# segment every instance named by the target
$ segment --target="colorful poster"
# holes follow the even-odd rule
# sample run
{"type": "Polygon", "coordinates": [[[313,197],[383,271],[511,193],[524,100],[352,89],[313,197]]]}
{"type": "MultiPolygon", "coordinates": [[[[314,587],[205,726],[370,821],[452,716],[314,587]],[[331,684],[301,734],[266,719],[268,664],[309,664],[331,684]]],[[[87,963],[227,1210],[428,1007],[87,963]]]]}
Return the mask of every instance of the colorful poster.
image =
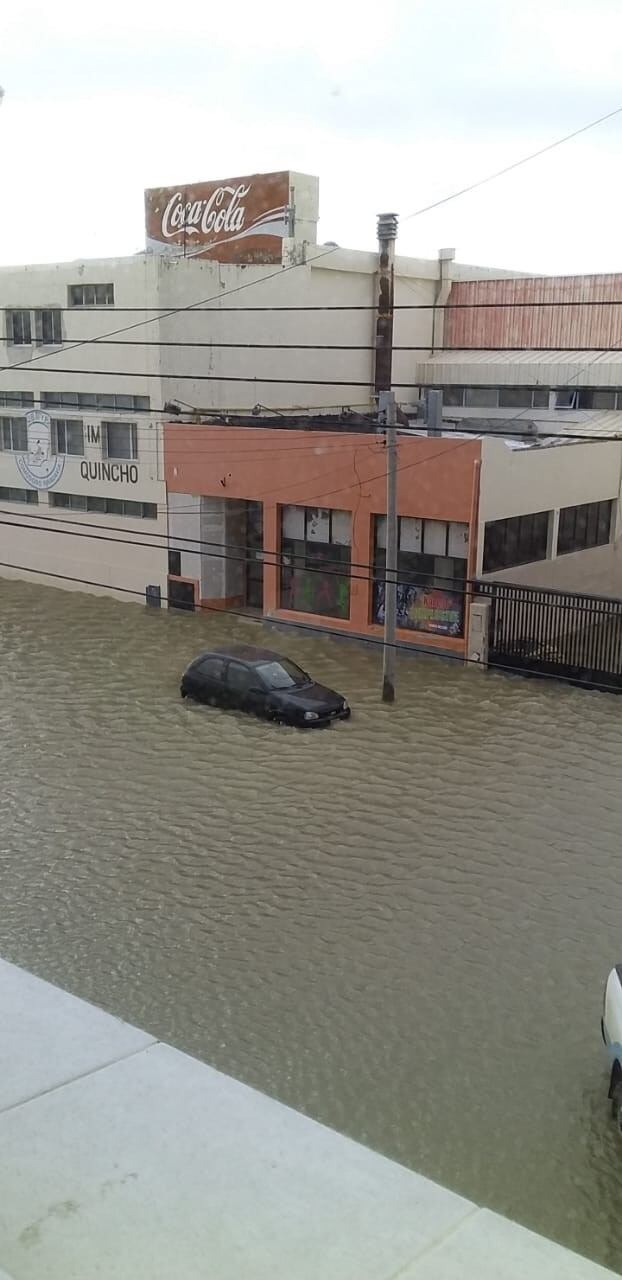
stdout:
{"type": "MultiPolygon", "coordinates": [[[[397,626],[401,628],[456,637],[463,635],[464,606],[464,595],[460,592],[451,592],[434,587],[398,583],[397,592],[397,626]]],[[[375,583],[373,620],[377,623],[384,624],[384,600],[385,590],[384,583],[375,583]]]]}

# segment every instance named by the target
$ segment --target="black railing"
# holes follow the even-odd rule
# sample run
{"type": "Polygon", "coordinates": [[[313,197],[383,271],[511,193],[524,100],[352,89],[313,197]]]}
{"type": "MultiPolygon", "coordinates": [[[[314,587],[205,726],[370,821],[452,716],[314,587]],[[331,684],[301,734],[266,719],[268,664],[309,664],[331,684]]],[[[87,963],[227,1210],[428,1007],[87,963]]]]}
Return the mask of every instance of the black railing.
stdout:
{"type": "Polygon", "coordinates": [[[489,660],[492,664],[514,668],[528,674],[559,675],[591,688],[622,692],[622,600],[495,581],[481,580],[473,584],[474,594],[490,597],[489,660]]]}

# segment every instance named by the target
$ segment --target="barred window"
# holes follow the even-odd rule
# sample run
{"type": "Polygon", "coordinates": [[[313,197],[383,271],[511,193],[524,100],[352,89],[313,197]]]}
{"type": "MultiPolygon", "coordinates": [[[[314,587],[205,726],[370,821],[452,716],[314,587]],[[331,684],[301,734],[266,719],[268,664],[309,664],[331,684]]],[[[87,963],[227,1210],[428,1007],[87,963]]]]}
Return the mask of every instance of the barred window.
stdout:
{"type": "Polygon", "coordinates": [[[607,544],[610,540],[613,504],[611,500],[602,501],[565,508],[560,511],[557,551],[558,556],[607,544]]]}
{"type": "Polygon", "coordinates": [[[489,522],[485,526],[483,565],[483,572],[488,573],[547,558],[549,521],[550,513],[546,511],[489,522]]]}

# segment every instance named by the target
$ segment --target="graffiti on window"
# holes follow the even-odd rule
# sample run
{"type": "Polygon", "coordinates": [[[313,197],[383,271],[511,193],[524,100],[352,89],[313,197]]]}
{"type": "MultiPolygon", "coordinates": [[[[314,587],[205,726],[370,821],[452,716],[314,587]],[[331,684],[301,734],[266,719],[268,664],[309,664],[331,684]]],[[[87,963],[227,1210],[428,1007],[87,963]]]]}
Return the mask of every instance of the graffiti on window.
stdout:
{"type": "Polygon", "coordinates": [[[283,600],[284,607],[303,612],[322,614],[334,617],[347,618],[349,613],[349,579],[336,574],[334,570],[325,576],[316,570],[294,569],[283,600]]]}
{"type": "MultiPolygon", "coordinates": [[[[464,609],[464,597],[462,593],[443,590],[432,586],[420,586],[398,583],[397,590],[397,626],[401,628],[454,637],[460,637],[463,633],[464,609]]],[[[377,623],[384,624],[385,585],[377,582],[374,587],[374,605],[373,620],[377,623]]]]}

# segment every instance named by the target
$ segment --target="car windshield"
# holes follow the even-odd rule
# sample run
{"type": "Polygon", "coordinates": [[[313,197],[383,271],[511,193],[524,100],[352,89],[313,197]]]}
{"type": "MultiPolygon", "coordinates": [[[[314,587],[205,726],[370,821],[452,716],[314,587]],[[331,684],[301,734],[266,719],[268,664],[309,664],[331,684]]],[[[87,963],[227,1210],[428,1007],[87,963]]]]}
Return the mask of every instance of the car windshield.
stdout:
{"type": "Polygon", "coordinates": [[[309,676],[294,664],[285,659],[259,665],[257,671],[264,685],[271,689],[284,689],[309,684],[309,676]]]}

